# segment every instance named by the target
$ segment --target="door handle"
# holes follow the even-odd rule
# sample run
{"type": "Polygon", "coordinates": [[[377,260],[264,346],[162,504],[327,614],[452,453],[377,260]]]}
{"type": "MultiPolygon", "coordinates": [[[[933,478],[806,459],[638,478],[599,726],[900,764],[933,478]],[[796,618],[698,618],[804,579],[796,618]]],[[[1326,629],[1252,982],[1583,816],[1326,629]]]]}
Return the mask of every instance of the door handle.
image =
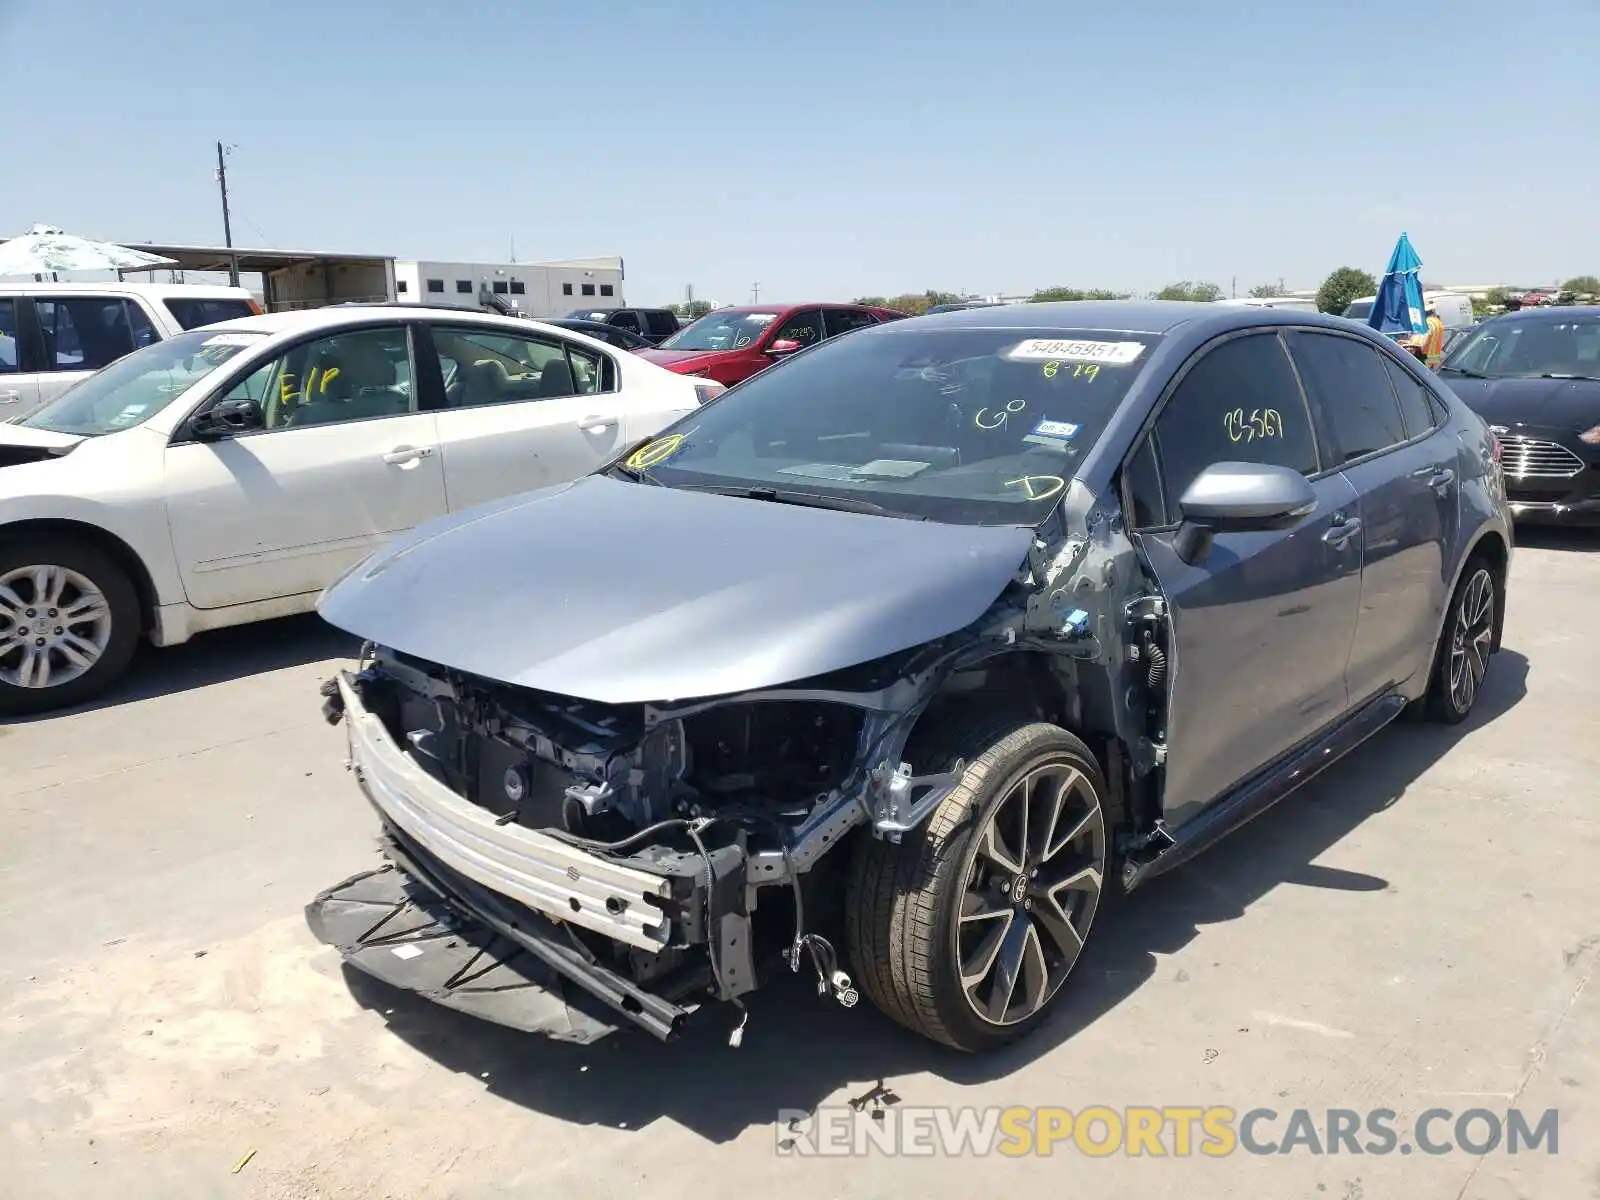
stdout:
{"type": "Polygon", "coordinates": [[[398,447],[382,456],[383,461],[387,464],[406,466],[414,463],[432,455],[433,447],[405,447],[398,447]]]}
{"type": "Polygon", "coordinates": [[[20,392],[15,390],[0,391],[0,404],[5,404],[14,403],[20,400],[20,392]]]}
{"type": "Polygon", "coordinates": [[[1334,524],[1322,534],[1322,541],[1336,549],[1344,549],[1354,537],[1361,532],[1362,524],[1359,518],[1350,517],[1341,519],[1336,516],[1334,524]]]}
{"type": "Polygon", "coordinates": [[[610,428],[616,424],[616,419],[611,417],[592,415],[582,419],[578,423],[578,428],[585,432],[599,432],[610,428]]]}

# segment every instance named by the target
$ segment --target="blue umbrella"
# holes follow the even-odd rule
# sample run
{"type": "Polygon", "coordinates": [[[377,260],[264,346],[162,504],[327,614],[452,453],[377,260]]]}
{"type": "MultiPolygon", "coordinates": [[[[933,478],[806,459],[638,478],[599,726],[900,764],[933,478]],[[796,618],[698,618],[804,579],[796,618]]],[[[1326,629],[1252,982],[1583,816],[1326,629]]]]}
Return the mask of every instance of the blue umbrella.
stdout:
{"type": "Polygon", "coordinates": [[[1395,246],[1368,319],[1369,325],[1383,334],[1421,333],[1426,331],[1425,307],[1420,276],[1421,261],[1410,243],[1408,235],[1403,232],[1395,246]]]}

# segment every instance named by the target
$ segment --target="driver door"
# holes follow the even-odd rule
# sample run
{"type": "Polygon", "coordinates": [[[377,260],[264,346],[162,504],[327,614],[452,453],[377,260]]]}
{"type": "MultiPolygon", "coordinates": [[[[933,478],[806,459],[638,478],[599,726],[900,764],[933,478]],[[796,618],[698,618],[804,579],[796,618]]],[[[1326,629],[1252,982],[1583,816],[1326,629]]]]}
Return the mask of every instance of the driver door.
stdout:
{"type": "Polygon", "coordinates": [[[1176,829],[1224,793],[1345,714],[1349,704],[1346,677],[1360,606],[1362,549],[1356,490],[1336,469],[1324,475],[1308,408],[1282,342],[1275,333],[1259,332],[1214,343],[1183,375],[1124,473],[1130,528],[1169,605],[1170,653],[1164,797],[1166,821],[1176,829]],[[1287,529],[1216,533],[1208,552],[1189,563],[1175,549],[1181,518],[1178,501],[1200,470],[1226,460],[1290,466],[1309,477],[1318,502],[1314,511],[1287,529]],[[1252,415],[1270,410],[1277,418],[1251,422],[1252,415]]]}
{"type": "Polygon", "coordinates": [[[434,413],[419,411],[411,330],[398,325],[355,329],[296,345],[216,399],[251,399],[259,406],[263,427],[215,440],[200,440],[181,432],[165,452],[168,522],[186,593],[195,608],[209,609],[317,592],[396,534],[448,511],[434,413]]]}

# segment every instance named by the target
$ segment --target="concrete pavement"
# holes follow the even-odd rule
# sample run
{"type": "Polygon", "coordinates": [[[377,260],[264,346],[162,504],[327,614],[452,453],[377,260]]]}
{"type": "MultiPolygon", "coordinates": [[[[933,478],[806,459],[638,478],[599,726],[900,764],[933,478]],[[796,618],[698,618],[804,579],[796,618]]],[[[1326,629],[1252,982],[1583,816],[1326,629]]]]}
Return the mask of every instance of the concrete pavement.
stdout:
{"type": "Polygon", "coordinates": [[[900,1032],[864,1005],[847,1013],[798,984],[756,996],[743,1050],[728,1050],[720,1013],[672,1047],[625,1035],[581,1050],[514,1035],[347,975],[305,929],[300,909],[316,891],[374,861],[373,820],[342,769],[342,733],[321,723],[316,688],[352,647],[312,618],[208,636],[170,652],[148,652],[125,691],[95,709],[0,727],[0,1196],[15,1197],[607,1197],[646,1188],[663,1197],[966,1195],[1082,1187],[1108,1197],[1264,1195],[1339,1200],[1492,1200],[1600,1197],[1600,822],[1596,821],[1600,652],[1592,630],[1600,595],[1600,539],[1545,537],[1517,552],[1505,643],[1473,720],[1458,731],[1401,723],[1207,856],[1114,906],[1103,919],[1059,1016],[1038,1037],[989,1061],[953,1055],[900,1032]],[[1090,1158],[1064,1145],[1052,1157],[801,1159],[776,1153],[775,1114],[860,1097],[881,1079],[907,1107],[925,1105],[1210,1105],[1397,1110],[1399,1129],[1426,1108],[1560,1109],[1559,1154],[1327,1155],[1090,1158]]]}

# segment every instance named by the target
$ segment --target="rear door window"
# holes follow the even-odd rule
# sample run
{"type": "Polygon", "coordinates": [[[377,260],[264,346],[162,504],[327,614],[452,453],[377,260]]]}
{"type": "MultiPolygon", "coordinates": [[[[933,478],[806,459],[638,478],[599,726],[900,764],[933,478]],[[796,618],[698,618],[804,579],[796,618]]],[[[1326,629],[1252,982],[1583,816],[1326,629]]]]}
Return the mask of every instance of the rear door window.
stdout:
{"type": "Polygon", "coordinates": [[[167,310],[182,328],[186,330],[229,320],[255,315],[252,305],[248,301],[240,299],[177,297],[168,297],[163,302],[167,310]]]}
{"type": "MultiPolygon", "coordinates": [[[[138,332],[128,305],[122,298],[57,296],[49,299],[34,299],[34,308],[45,350],[45,370],[55,372],[95,371],[111,364],[139,347],[138,332]]],[[[153,338],[148,319],[141,311],[137,315],[144,335],[153,338]]]]}
{"type": "Polygon", "coordinates": [[[675,332],[680,326],[677,318],[671,313],[664,311],[647,311],[645,315],[649,333],[654,336],[665,336],[675,332]]]}
{"type": "Polygon", "coordinates": [[[833,337],[857,329],[877,324],[876,319],[864,310],[854,309],[829,309],[824,311],[827,337],[833,337]]]}
{"type": "Polygon", "coordinates": [[[1291,335],[1291,349],[1308,395],[1333,441],[1333,461],[1343,463],[1358,459],[1408,440],[1398,400],[1377,350],[1356,339],[1323,333],[1297,332],[1291,335]]]}
{"type": "Polygon", "coordinates": [[[1385,359],[1384,364],[1398,398],[1408,437],[1417,437],[1437,427],[1437,410],[1432,404],[1422,385],[1417,381],[1400,365],[1385,359]]]}

